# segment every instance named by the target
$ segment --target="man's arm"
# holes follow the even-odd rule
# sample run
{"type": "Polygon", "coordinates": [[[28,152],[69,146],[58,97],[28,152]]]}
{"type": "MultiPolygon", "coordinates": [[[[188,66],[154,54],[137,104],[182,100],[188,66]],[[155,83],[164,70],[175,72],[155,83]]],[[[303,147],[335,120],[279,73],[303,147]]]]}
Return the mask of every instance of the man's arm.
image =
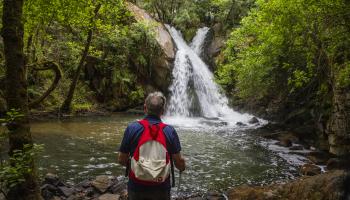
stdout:
{"type": "Polygon", "coordinates": [[[172,154],[172,156],[175,166],[179,171],[180,169],[180,172],[184,171],[186,167],[185,160],[182,156],[180,152],[176,154],[172,154]]]}
{"type": "Polygon", "coordinates": [[[118,163],[124,166],[127,166],[129,157],[129,153],[127,153],[119,152],[118,159],[118,163]]]}
{"type": "Polygon", "coordinates": [[[134,128],[134,124],[133,123],[129,125],[128,126],[125,130],[124,134],[119,150],[118,158],[117,159],[118,163],[122,165],[122,166],[126,166],[128,165],[128,161],[130,153],[131,139],[133,135],[134,131],[135,132],[134,128]]]}

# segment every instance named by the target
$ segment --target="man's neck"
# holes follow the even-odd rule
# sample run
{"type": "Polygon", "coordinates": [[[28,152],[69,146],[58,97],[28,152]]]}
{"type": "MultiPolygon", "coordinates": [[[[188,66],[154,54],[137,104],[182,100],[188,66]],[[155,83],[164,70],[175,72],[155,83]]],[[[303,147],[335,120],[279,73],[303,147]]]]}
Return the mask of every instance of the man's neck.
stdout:
{"type": "Polygon", "coordinates": [[[161,120],[160,116],[147,114],[145,118],[155,119],[160,120],[161,120]]]}

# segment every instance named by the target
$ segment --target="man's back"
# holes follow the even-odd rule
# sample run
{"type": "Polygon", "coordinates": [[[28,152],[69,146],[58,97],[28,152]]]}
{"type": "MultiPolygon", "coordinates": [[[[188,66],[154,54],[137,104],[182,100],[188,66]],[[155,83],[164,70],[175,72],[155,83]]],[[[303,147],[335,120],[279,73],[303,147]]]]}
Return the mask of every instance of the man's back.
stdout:
{"type": "MultiPolygon", "coordinates": [[[[155,148],[151,151],[142,151],[143,153],[144,158],[151,158],[153,157],[152,153],[162,155],[167,165],[160,165],[161,167],[169,167],[169,157],[174,161],[175,167],[181,171],[185,170],[185,161],[180,154],[181,147],[178,135],[173,127],[162,123],[160,118],[163,114],[165,110],[166,100],[165,96],[160,92],[155,92],[148,95],[145,101],[144,110],[146,114],[145,121],[132,123],[126,128],[121,145],[118,159],[119,163],[130,168],[130,157],[132,162],[132,169],[129,174],[128,191],[128,196],[129,200],[170,200],[170,190],[171,188],[169,172],[168,168],[165,171],[160,177],[158,173],[152,173],[159,170],[159,165],[154,164],[145,166],[143,162],[156,163],[158,162],[154,160],[147,160],[139,159],[140,145],[146,144],[147,141],[159,146],[156,142],[158,142],[164,146],[166,150],[159,148],[155,148]],[[137,179],[143,177],[143,172],[151,172],[149,177],[156,178],[157,182],[148,181],[137,179]],[[157,127],[164,127],[159,132],[159,128],[152,129],[153,125],[157,127]],[[140,172],[138,178],[134,172],[140,172]],[[152,168],[146,169],[142,167],[152,168]],[[152,154],[150,155],[144,155],[145,154],[152,154]],[[156,169],[153,168],[156,165],[156,169]],[[151,182],[153,184],[147,184],[151,182]],[[159,153],[160,151],[164,153],[159,153]]],[[[149,147],[153,145],[145,145],[149,147]]]]}
{"type": "MultiPolygon", "coordinates": [[[[123,140],[120,147],[119,151],[130,155],[132,156],[138,144],[140,137],[144,130],[144,127],[138,122],[134,122],[129,124],[125,131],[123,140]]],[[[170,125],[166,125],[163,130],[166,137],[168,151],[170,155],[179,153],[181,151],[181,147],[178,136],[174,128],[170,125]]],[[[167,178],[167,180],[161,184],[154,186],[140,184],[130,179],[128,183],[128,188],[134,191],[138,191],[155,190],[163,189],[170,190],[171,186],[170,182],[170,178],[167,178]]],[[[150,124],[159,124],[162,120],[156,116],[149,116],[144,117],[150,124]]]]}

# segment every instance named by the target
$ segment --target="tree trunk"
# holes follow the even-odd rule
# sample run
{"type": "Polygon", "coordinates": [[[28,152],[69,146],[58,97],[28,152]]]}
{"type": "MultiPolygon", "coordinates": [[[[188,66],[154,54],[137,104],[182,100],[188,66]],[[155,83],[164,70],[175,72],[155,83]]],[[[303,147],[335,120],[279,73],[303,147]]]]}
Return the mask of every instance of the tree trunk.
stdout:
{"type": "Polygon", "coordinates": [[[38,99],[34,100],[29,103],[29,108],[33,108],[37,106],[50,95],[52,91],[54,91],[58,84],[62,76],[62,72],[58,64],[54,62],[50,61],[48,61],[46,62],[37,64],[41,67],[36,67],[32,66],[33,70],[39,71],[52,70],[55,74],[55,76],[53,81],[50,86],[38,99]]]}
{"type": "MultiPolygon", "coordinates": [[[[5,75],[6,87],[6,94],[5,95],[8,109],[15,109],[25,116],[16,120],[8,125],[9,132],[9,155],[13,154],[15,150],[22,150],[25,144],[32,144],[32,140],[30,132],[30,127],[28,117],[28,105],[27,84],[25,74],[25,62],[23,50],[23,37],[24,27],[22,22],[23,0],[4,0],[3,5],[3,22],[2,35],[4,43],[4,47],[6,71],[5,75]]],[[[32,170],[24,176],[25,181],[10,189],[8,195],[8,199],[13,200],[29,200],[40,199],[40,194],[38,185],[36,179],[34,163],[30,163],[32,170]]]]}
{"type": "Polygon", "coordinates": [[[73,99],[76,86],[78,82],[80,76],[81,70],[83,66],[85,61],[88,54],[91,43],[93,33],[93,29],[94,27],[92,25],[94,21],[97,16],[99,10],[101,6],[101,4],[98,4],[95,9],[93,17],[90,20],[90,24],[91,26],[88,32],[88,36],[86,41],[84,50],[83,51],[82,56],[77,69],[75,73],[71,84],[66,98],[61,107],[61,111],[65,113],[69,113],[71,110],[71,103],[73,99]]]}

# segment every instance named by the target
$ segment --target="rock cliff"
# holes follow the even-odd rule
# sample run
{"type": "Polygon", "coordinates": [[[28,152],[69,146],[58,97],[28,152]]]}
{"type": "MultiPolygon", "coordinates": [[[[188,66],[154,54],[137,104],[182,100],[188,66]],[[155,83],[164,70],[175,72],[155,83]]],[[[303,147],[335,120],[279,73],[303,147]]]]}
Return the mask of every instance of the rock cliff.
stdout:
{"type": "Polygon", "coordinates": [[[164,91],[162,92],[167,92],[168,87],[170,84],[171,80],[172,64],[175,58],[175,46],[170,35],[166,29],[164,25],[158,22],[154,19],[144,10],[129,2],[127,2],[127,7],[129,11],[133,14],[136,21],[148,23],[154,25],[155,38],[159,45],[162,51],[160,56],[158,58],[154,63],[155,63],[151,68],[151,76],[149,84],[157,89],[164,91]]]}

